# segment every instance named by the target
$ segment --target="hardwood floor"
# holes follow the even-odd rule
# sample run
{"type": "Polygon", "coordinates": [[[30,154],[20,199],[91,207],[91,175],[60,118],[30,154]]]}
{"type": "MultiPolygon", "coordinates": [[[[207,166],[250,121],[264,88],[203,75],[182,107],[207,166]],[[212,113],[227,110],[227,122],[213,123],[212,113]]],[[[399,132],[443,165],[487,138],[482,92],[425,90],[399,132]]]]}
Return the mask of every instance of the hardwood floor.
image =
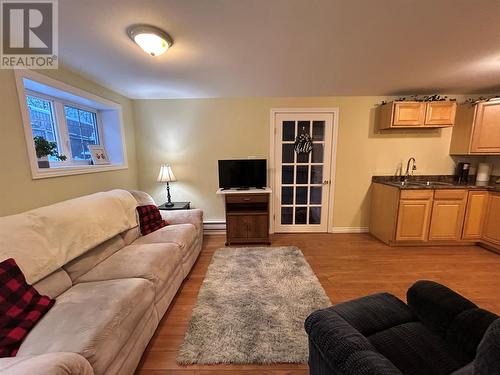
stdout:
{"type": "MultiPolygon", "coordinates": [[[[272,246],[295,245],[301,249],[331,300],[333,304],[361,296],[386,290],[405,300],[406,289],[418,279],[431,279],[446,285],[470,299],[481,307],[500,314],[500,256],[477,246],[435,247],[388,247],[367,234],[281,234],[272,236],[272,246]]],[[[289,375],[308,374],[307,365],[282,364],[261,366],[257,365],[235,365],[189,366],[183,367],[176,364],[177,351],[182,342],[199,289],[215,249],[224,247],[225,236],[211,235],[205,237],[203,250],[191,273],[185,281],[160,324],[141,361],[137,375],[213,375],[218,374],[229,375],[236,374],[289,375]]]]}

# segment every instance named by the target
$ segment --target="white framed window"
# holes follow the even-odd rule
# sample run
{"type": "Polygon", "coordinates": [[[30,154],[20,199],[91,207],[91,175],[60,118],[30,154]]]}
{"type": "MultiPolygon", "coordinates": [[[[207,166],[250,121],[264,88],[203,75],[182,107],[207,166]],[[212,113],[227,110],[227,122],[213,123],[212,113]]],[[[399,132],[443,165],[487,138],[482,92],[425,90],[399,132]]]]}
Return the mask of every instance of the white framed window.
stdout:
{"type": "Polygon", "coordinates": [[[120,169],[124,169],[128,167],[125,147],[121,105],[74,87],[29,70],[15,72],[28,153],[30,160],[33,179],[120,169]],[[48,163],[41,165],[37,157],[35,148],[34,137],[40,137],[56,145],[54,156],[48,156],[48,163]],[[93,165],[89,145],[103,146],[107,152],[110,163],[106,165],[93,165]]]}

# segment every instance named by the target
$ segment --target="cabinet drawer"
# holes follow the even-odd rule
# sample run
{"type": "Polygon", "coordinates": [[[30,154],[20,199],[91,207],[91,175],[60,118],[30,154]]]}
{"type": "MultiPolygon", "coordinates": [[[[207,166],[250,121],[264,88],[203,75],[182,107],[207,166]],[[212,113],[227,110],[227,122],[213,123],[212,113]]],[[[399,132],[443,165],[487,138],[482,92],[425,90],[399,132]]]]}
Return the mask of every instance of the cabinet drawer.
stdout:
{"type": "Polygon", "coordinates": [[[435,200],[462,200],[466,198],[467,192],[466,190],[458,189],[437,189],[439,190],[435,190],[434,197],[435,200]]]}
{"type": "Polygon", "coordinates": [[[402,190],[400,195],[400,199],[409,200],[417,200],[428,199],[432,199],[432,198],[434,194],[434,190],[430,189],[426,190],[402,190]]]}
{"type": "Polygon", "coordinates": [[[235,194],[233,195],[227,195],[226,198],[226,202],[229,203],[264,203],[268,202],[268,195],[266,194],[235,194]]]}

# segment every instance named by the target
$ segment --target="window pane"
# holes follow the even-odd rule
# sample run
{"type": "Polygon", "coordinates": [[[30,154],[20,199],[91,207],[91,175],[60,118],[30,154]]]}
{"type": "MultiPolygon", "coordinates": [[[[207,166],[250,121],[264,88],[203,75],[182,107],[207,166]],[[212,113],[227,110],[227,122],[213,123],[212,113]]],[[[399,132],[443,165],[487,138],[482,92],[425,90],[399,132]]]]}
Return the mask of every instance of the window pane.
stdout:
{"type": "Polygon", "coordinates": [[[321,224],[321,207],[310,207],[309,218],[309,224],[321,224]]]}
{"type": "Polygon", "coordinates": [[[282,207],[281,210],[281,224],[285,225],[286,224],[293,224],[293,208],[291,207],[282,207]]]}
{"type": "Polygon", "coordinates": [[[307,184],[308,182],[308,173],[309,167],[307,166],[297,166],[296,169],[296,184],[307,184]]]}
{"type": "Polygon", "coordinates": [[[282,204],[293,204],[293,187],[282,187],[282,204]]]}
{"type": "Polygon", "coordinates": [[[318,141],[323,141],[324,139],[325,121],[313,121],[313,140],[318,141]]]}
{"type": "Polygon", "coordinates": [[[292,166],[282,166],[282,184],[293,184],[294,182],[294,167],[292,166]]]}
{"type": "Polygon", "coordinates": [[[310,192],[310,203],[313,204],[321,204],[322,202],[322,187],[311,187],[310,192]]]}
{"type": "Polygon", "coordinates": [[[295,210],[295,224],[307,224],[307,208],[305,207],[296,207],[295,210]]]}
{"type": "Polygon", "coordinates": [[[310,135],[310,121],[298,121],[298,130],[297,134],[299,135],[305,133],[310,135]]]}
{"type": "Polygon", "coordinates": [[[320,143],[316,143],[318,144],[313,144],[312,155],[312,162],[315,163],[322,163],[324,162],[324,158],[323,153],[324,155],[323,149],[324,151],[324,145],[320,143]]]}
{"type": "Polygon", "coordinates": [[[295,157],[294,145],[292,144],[283,144],[282,147],[282,163],[294,163],[294,155],[295,157]]]}
{"type": "Polygon", "coordinates": [[[323,166],[319,165],[317,166],[312,166],[311,169],[311,176],[310,180],[311,184],[321,184],[323,179],[323,166]]]}
{"type": "Polygon", "coordinates": [[[297,205],[302,204],[307,204],[307,196],[308,188],[306,187],[297,187],[296,190],[296,203],[297,205]]]}
{"type": "Polygon", "coordinates": [[[295,139],[295,122],[293,121],[284,121],[283,124],[283,141],[294,141],[295,139]]]}
{"type": "MultiPolygon", "coordinates": [[[[54,119],[52,103],[48,100],[33,96],[27,95],[26,97],[33,137],[39,136],[50,142],[57,142],[57,138],[54,119]]],[[[49,156],[49,161],[59,161],[55,156],[49,156]]],[[[58,144],[57,152],[60,153],[60,149],[58,144]]]]}
{"type": "Polygon", "coordinates": [[[90,160],[91,156],[87,145],[99,145],[99,139],[96,114],[92,112],[69,106],[64,106],[71,149],[73,160],[90,160]]]}

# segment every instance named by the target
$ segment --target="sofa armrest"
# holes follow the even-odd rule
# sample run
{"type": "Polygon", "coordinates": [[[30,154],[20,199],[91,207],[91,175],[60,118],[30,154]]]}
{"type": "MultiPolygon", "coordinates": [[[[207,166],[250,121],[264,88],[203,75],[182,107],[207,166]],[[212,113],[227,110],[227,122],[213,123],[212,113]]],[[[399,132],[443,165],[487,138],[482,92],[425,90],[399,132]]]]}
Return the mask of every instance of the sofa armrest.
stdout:
{"type": "Polygon", "coordinates": [[[35,374],[54,375],[94,375],[94,372],[89,362],[82,356],[76,353],[62,352],[55,352],[38,355],[0,358],[0,373],[3,375],[31,375],[35,374]]]}
{"type": "Polygon", "coordinates": [[[407,301],[410,308],[415,314],[428,328],[444,337],[453,320],[461,313],[467,310],[477,308],[475,304],[445,286],[432,281],[422,280],[417,282],[407,290],[407,301]]]}
{"type": "Polygon", "coordinates": [[[309,345],[310,349],[309,366],[312,374],[323,374],[332,373],[356,375],[403,375],[400,371],[386,358],[376,351],[366,337],[348,323],[332,308],[315,311],[306,319],[305,328],[309,336],[309,345]]]}
{"type": "Polygon", "coordinates": [[[203,226],[203,211],[200,209],[193,209],[191,210],[170,210],[172,211],[164,210],[160,210],[162,218],[172,225],[179,224],[192,224],[196,227],[197,231],[202,230],[203,226]]]}

